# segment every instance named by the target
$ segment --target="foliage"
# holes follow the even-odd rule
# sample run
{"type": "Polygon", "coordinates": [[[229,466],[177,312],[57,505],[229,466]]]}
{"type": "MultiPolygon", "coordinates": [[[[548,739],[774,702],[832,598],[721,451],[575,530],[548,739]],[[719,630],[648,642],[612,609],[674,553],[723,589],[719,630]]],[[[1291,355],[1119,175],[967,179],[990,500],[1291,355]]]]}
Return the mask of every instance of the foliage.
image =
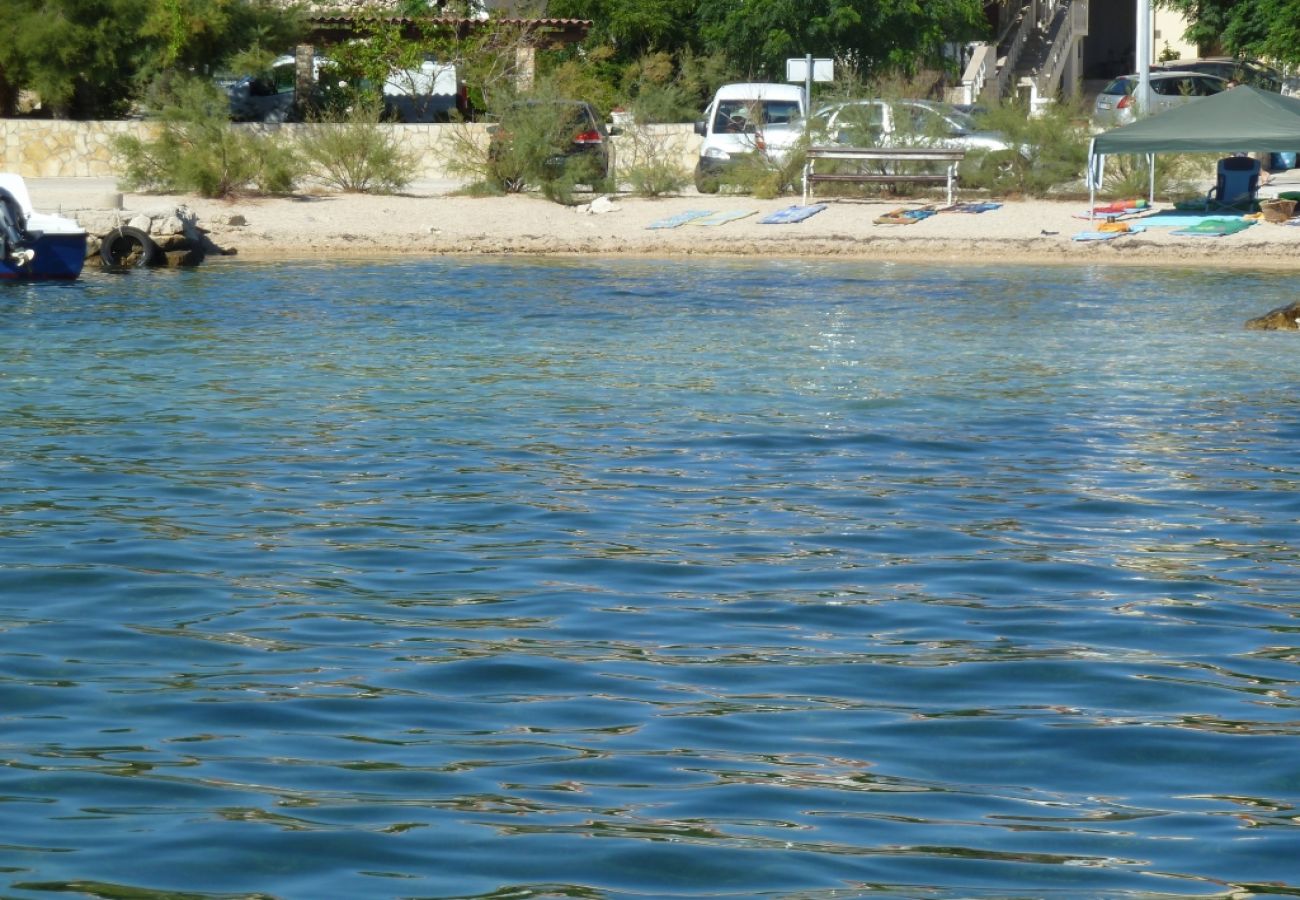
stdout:
{"type": "Polygon", "coordinates": [[[970,40],[983,35],[987,29],[980,0],[930,0],[923,4],[908,0],[752,0],[740,5],[727,0],[700,0],[699,11],[701,33],[708,44],[722,48],[738,68],[771,79],[782,77],[786,58],[809,55],[835,58],[865,73],[888,69],[913,70],[918,65],[940,61],[944,42],[970,40]]]}
{"type": "Polygon", "coordinates": [[[681,192],[691,181],[690,173],[682,167],[680,150],[675,144],[670,133],[639,125],[628,130],[621,136],[619,170],[635,197],[657,197],[681,192]]]}
{"type": "Polygon", "coordinates": [[[999,132],[1014,150],[968,156],[961,174],[963,186],[986,188],[997,193],[1016,193],[1031,196],[1043,196],[1053,189],[1079,179],[1086,168],[1089,135],[1087,111],[1077,102],[1061,101],[1050,105],[1037,116],[1030,116],[1025,106],[1015,103],[995,105],[975,118],[982,130],[999,132]]]}
{"type": "Polygon", "coordinates": [[[409,185],[414,179],[417,163],[415,156],[401,147],[393,131],[380,125],[382,106],[377,100],[366,103],[359,103],[347,110],[323,113],[315,119],[313,132],[300,151],[312,174],[328,185],[349,192],[393,193],[409,185]]]}
{"type": "Polygon", "coordinates": [[[486,111],[492,120],[489,140],[485,143],[477,139],[470,126],[464,124],[454,139],[450,171],[484,182],[486,190],[511,193],[521,192],[537,187],[549,198],[568,204],[577,185],[587,185],[594,190],[607,190],[612,186],[598,154],[574,152],[573,136],[587,126],[572,103],[573,95],[563,81],[544,77],[529,91],[510,94],[497,92],[494,107],[486,111]]]}
{"type": "MultiPolygon", "coordinates": [[[[1173,154],[1157,154],[1155,158],[1155,196],[1176,199],[1196,198],[1204,199],[1204,192],[1196,188],[1196,182],[1206,178],[1206,165],[1203,157],[1173,154]]],[[[1117,154],[1107,157],[1105,174],[1100,194],[1107,199],[1125,199],[1146,197],[1151,187],[1151,170],[1144,155],[1117,154]]]]}
{"type": "Polygon", "coordinates": [[[677,58],[707,50],[723,53],[732,72],[750,80],[782,79],[785,59],[811,53],[867,73],[892,68],[911,69],[940,60],[943,43],[976,39],[988,31],[981,0],[787,0],[601,0],[550,0],[549,15],[592,19],[596,24],[588,44],[614,47],[617,60],[627,64],[651,52],[667,52],[677,58]]]}
{"type": "Polygon", "coordinates": [[[129,189],[196,193],[206,197],[220,197],[256,189],[270,194],[291,191],[302,167],[294,152],[281,142],[248,129],[238,129],[229,123],[226,96],[209,82],[195,78],[176,79],[160,115],[159,135],[151,141],[124,135],[114,141],[114,153],[123,167],[123,186],[129,189]]]}
{"type": "Polygon", "coordinates": [[[693,120],[707,103],[718,86],[729,81],[725,60],[718,54],[703,57],[688,53],[675,62],[670,53],[658,52],[645,56],[626,65],[621,74],[621,94],[635,121],[640,124],[673,123],[693,120]]]}
{"type": "Polygon", "coordinates": [[[1205,46],[1221,46],[1226,53],[1236,56],[1269,59],[1288,65],[1300,64],[1300,0],[1158,0],[1160,5],[1181,12],[1190,23],[1184,38],[1195,44],[1205,46]]]}
{"type": "Polygon", "coordinates": [[[241,49],[259,43],[276,46],[291,42],[299,24],[293,9],[258,0],[7,0],[5,11],[7,38],[0,42],[0,81],[5,82],[8,96],[23,88],[35,91],[56,114],[76,118],[110,118],[121,114],[152,77],[167,69],[196,68],[218,62],[241,49]]]}
{"type": "Polygon", "coordinates": [[[699,50],[698,33],[694,26],[697,15],[697,0],[550,0],[547,13],[552,16],[587,19],[594,23],[589,38],[589,45],[617,48],[620,59],[628,61],[659,51],[699,50]]]}

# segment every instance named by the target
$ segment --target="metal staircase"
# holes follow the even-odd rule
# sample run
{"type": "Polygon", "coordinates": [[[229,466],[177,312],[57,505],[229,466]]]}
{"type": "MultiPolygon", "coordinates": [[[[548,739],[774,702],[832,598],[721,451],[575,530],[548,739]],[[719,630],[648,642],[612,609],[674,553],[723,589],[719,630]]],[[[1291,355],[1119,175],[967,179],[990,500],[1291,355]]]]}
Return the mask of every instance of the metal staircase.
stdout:
{"type": "Polygon", "coordinates": [[[1032,112],[1039,112],[1060,94],[1074,90],[1074,84],[1061,84],[1067,74],[1077,80],[1078,72],[1069,64],[1078,58],[1078,45],[1088,33],[1088,0],[1022,0],[1021,5],[995,42],[970,45],[970,60],[963,73],[961,83],[950,91],[949,102],[966,104],[995,101],[1016,95],[1026,96],[1032,112]]]}

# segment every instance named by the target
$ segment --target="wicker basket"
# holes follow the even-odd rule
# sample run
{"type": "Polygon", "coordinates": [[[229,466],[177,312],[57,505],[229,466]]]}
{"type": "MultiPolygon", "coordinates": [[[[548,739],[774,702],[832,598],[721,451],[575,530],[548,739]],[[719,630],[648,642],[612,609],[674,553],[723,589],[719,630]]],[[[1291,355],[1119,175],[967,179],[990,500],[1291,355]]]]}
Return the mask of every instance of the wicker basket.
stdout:
{"type": "Polygon", "coordinates": [[[1272,223],[1283,223],[1290,219],[1295,212],[1296,200],[1275,199],[1261,202],[1260,209],[1265,220],[1272,223]]]}

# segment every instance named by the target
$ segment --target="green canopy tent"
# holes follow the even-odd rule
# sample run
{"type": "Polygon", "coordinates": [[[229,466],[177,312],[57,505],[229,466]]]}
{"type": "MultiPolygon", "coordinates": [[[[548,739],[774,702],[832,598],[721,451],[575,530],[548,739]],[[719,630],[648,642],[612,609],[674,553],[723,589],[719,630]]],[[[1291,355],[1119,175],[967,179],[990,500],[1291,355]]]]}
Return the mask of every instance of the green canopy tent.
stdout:
{"type": "Polygon", "coordinates": [[[1239,86],[1095,136],[1090,143],[1088,166],[1091,208],[1095,208],[1095,194],[1105,156],[1113,154],[1146,154],[1152,165],[1150,201],[1154,203],[1154,154],[1164,152],[1186,153],[1287,152],[1300,150],[1300,100],[1246,86],[1239,86]]]}

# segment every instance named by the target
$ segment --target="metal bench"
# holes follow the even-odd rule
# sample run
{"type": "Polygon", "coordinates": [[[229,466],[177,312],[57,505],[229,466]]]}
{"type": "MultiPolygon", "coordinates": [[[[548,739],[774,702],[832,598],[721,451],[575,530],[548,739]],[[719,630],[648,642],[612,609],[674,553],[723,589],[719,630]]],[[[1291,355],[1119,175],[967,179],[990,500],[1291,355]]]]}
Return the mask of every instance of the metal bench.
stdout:
{"type": "Polygon", "coordinates": [[[814,146],[807,149],[803,175],[803,203],[808,204],[814,182],[878,183],[910,183],[933,184],[946,183],[948,205],[953,204],[958,166],[967,153],[964,149],[912,147],[874,147],[814,146]],[[844,161],[863,163],[890,162],[939,162],[947,164],[946,173],[816,172],[816,163],[821,160],[844,161]]]}

